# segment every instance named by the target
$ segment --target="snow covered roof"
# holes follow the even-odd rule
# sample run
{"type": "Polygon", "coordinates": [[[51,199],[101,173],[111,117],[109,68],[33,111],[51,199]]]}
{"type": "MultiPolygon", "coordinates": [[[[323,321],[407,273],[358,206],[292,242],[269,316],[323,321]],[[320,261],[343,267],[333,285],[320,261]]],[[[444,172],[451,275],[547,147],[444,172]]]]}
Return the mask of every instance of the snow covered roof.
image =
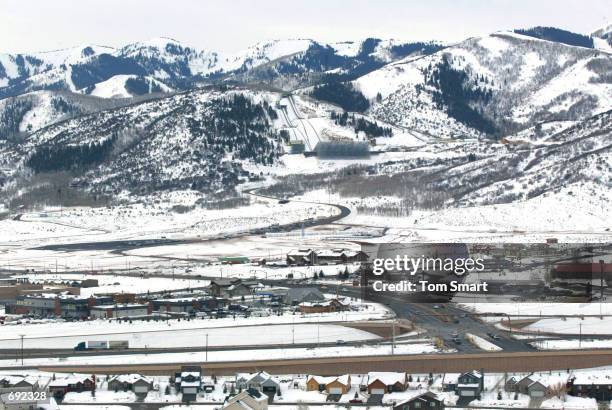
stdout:
{"type": "Polygon", "coordinates": [[[237,381],[241,379],[247,382],[248,383],[254,381],[262,382],[271,379],[271,375],[264,371],[259,371],[261,372],[253,373],[237,373],[236,376],[236,381],[237,381]]]}
{"type": "Polygon", "coordinates": [[[320,302],[303,302],[298,305],[304,307],[322,306],[322,307],[331,305],[331,301],[322,301],[320,302]]]}
{"type": "Polygon", "coordinates": [[[138,381],[141,380],[149,384],[153,383],[150,379],[145,376],[138,374],[123,374],[121,375],[117,375],[112,377],[109,381],[109,383],[113,381],[116,381],[122,383],[133,384],[138,381]]]}
{"type": "Polygon", "coordinates": [[[569,378],[567,373],[562,372],[560,373],[556,372],[551,374],[542,372],[544,373],[532,374],[520,380],[526,380],[528,383],[521,383],[529,387],[540,384],[546,387],[558,384],[566,384],[569,378]]]}
{"type": "Polygon", "coordinates": [[[393,385],[397,383],[404,384],[406,383],[406,374],[397,372],[368,372],[368,385],[372,383],[377,380],[381,381],[384,384],[388,386],[393,385]]]}
{"type": "Polygon", "coordinates": [[[423,393],[405,400],[395,405],[395,407],[401,407],[403,403],[404,404],[410,402],[416,401],[427,402],[427,398],[433,399],[438,401],[442,401],[442,399],[440,398],[434,393],[430,391],[427,391],[423,393]]]}
{"type": "Polygon", "coordinates": [[[105,310],[110,309],[121,310],[126,309],[145,308],[145,309],[149,306],[145,304],[115,304],[111,305],[100,305],[91,307],[91,310],[105,310]]]}
{"type": "Polygon", "coordinates": [[[291,288],[287,290],[287,297],[294,299],[299,299],[307,295],[315,295],[323,300],[324,296],[319,289],[311,287],[306,287],[304,288],[291,288]]]}
{"type": "Polygon", "coordinates": [[[467,372],[461,375],[470,375],[475,377],[479,379],[483,377],[482,373],[480,371],[474,370],[470,370],[472,371],[467,372]]]}
{"type": "Polygon", "coordinates": [[[292,250],[287,253],[288,256],[307,256],[311,254],[312,254],[313,250],[311,249],[295,249],[297,250],[292,250]]]}
{"type": "Polygon", "coordinates": [[[92,376],[76,375],[72,375],[51,381],[48,386],[51,387],[63,387],[71,385],[75,385],[79,383],[84,383],[88,380],[92,382],[94,381],[92,376]]]}
{"type": "Polygon", "coordinates": [[[340,257],[343,255],[347,257],[352,257],[358,254],[361,251],[346,249],[338,248],[334,248],[332,249],[325,249],[317,250],[314,252],[318,255],[316,256],[331,257],[340,257]]]}
{"type": "Polygon", "coordinates": [[[305,302],[300,303],[299,306],[307,307],[318,306],[328,306],[335,303],[338,304],[345,306],[349,306],[350,304],[350,299],[348,298],[334,298],[327,300],[323,301],[305,302]]]}
{"type": "Polygon", "coordinates": [[[346,374],[344,375],[338,376],[336,379],[338,382],[344,385],[348,385],[350,382],[350,375],[346,374]]]}
{"type": "Polygon", "coordinates": [[[4,376],[0,376],[0,383],[5,383],[9,386],[13,386],[20,383],[25,382],[31,385],[37,383],[37,379],[33,376],[28,376],[2,375],[4,376]]]}
{"type": "Polygon", "coordinates": [[[253,389],[249,389],[239,393],[227,400],[227,404],[233,403],[237,405],[246,410],[253,410],[254,408],[251,404],[255,404],[260,403],[267,402],[268,398],[266,395],[262,394],[258,391],[253,389]]]}
{"type": "Polygon", "coordinates": [[[215,284],[219,286],[226,287],[231,286],[232,284],[241,282],[241,280],[236,278],[231,279],[225,278],[220,278],[212,280],[211,280],[210,284],[212,285],[215,284]]]}
{"type": "Polygon", "coordinates": [[[330,376],[323,376],[311,375],[309,378],[310,381],[312,379],[320,385],[326,385],[331,382],[337,379],[336,377],[330,376]]]}
{"type": "Polygon", "coordinates": [[[321,376],[313,375],[308,379],[313,379],[320,385],[326,385],[336,381],[343,385],[349,385],[350,381],[350,375],[346,374],[345,375],[337,376],[321,376]]]}

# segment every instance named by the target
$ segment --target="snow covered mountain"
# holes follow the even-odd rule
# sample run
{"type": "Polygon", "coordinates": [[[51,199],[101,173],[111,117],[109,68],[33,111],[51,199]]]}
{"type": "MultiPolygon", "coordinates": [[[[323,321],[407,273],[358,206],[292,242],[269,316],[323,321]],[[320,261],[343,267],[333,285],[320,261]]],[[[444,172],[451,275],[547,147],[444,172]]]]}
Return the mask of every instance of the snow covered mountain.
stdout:
{"type": "MultiPolygon", "coordinates": [[[[130,44],[122,48],[86,47],[26,57],[2,56],[5,85],[0,92],[10,96],[0,100],[0,183],[39,174],[71,173],[93,194],[115,194],[124,190],[137,195],[155,191],[192,188],[211,195],[231,194],[236,184],[258,178],[262,171],[288,166],[277,158],[290,150],[289,140],[306,142],[305,147],[311,152],[319,141],[353,140],[359,136],[356,119],[343,123],[342,98],[356,98],[363,113],[356,115],[363,127],[377,129],[382,140],[392,134],[396,148],[424,144],[424,156],[437,155],[429,184],[456,205],[491,204],[527,199],[580,184],[609,188],[611,173],[612,54],[597,46],[598,37],[576,36],[563,30],[539,28],[474,37],[449,47],[434,43],[405,43],[373,39],[327,44],[305,39],[263,42],[238,53],[226,54],[196,50],[168,38],[130,44]],[[294,97],[279,89],[298,89],[294,97]],[[296,109],[294,101],[301,101],[302,109],[296,109]],[[453,150],[453,156],[438,153],[453,150]]],[[[384,156],[387,143],[378,141],[384,156]]]]}
{"type": "Polygon", "coordinates": [[[356,80],[354,84],[369,100],[378,100],[369,111],[382,120],[435,135],[448,137],[507,135],[540,122],[584,119],[612,108],[612,54],[595,49],[569,45],[510,32],[499,32],[484,37],[472,38],[425,57],[410,57],[391,63],[356,80]]]}
{"type": "MultiPolygon", "coordinates": [[[[438,50],[441,46],[428,43],[404,44],[396,41],[368,39],[358,43],[341,43],[334,45],[322,44],[310,39],[277,40],[262,42],[237,53],[226,53],[199,50],[168,38],[158,38],[147,41],[132,43],[116,49],[108,47],[88,46],[50,52],[29,54],[0,54],[0,98],[14,96],[37,90],[67,90],[77,92],[89,93],[98,85],[119,76],[136,76],[150,85],[153,92],[188,89],[203,82],[230,78],[241,80],[240,76],[256,68],[275,62],[283,62],[282,69],[277,69],[273,78],[280,78],[276,84],[283,84],[282,77],[338,69],[343,70],[363,64],[366,59],[372,70],[385,63],[414,52],[438,50]]],[[[100,85],[102,89],[112,88],[125,77],[117,77],[109,84],[100,85]]],[[[126,96],[135,94],[120,87],[119,95],[126,96]]],[[[117,93],[105,91],[98,95],[114,95],[117,93]]],[[[147,88],[141,84],[137,88],[143,91],[147,88]]]]}
{"type": "Polygon", "coordinates": [[[80,170],[82,181],[95,192],[118,192],[124,190],[134,193],[142,193],[166,189],[197,189],[203,192],[230,192],[240,179],[248,177],[249,173],[242,170],[241,162],[246,161],[258,164],[272,164],[279,152],[280,135],[271,125],[271,118],[277,115],[264,98],[245,91],[231,91],[223,92],[201,89],[189,92],[83,115],[42,128],[10,144],[0,142],[0,167],[27,168],[37,173],[80,170]]]}
{"type": "Polygon", "coordinates": [[[595,43],[596,47],[603,50],[612,51],[612,24],[606,26],[594,31],[591,35],[595,43]]]}
{"type": "Polygon", "coordinates": [[[442,44],[431,42],[404,43],[394,40],[384,40],[370,38],[357,42],[344,42],[327,44],[310,41],[307,48],[273,59],[266,63],[262,61],[248,70],[239,70],[231,77],[239,82],[250,83],[265,83],[281,89],[293,89],[312,85],[329,79],[342,80],[350,80],[368,73],[381,67],[390,62],[412,55],[421,55],[433,53],[443,48],[442,44]]]}

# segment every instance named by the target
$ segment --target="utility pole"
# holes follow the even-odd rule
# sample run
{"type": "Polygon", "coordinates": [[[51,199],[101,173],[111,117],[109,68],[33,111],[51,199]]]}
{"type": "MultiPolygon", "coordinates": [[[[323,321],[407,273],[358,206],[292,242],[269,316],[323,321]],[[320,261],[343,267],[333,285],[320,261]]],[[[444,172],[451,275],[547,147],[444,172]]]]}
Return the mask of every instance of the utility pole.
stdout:
{"type": "Polygon", "coordinates": [[[205,361],[208,362],[208,333],[206,333],[206,338],[205,357],[205,361]]]}
{"type": "Polygon", "coordinates": [[[392,350],[391,354],[394,355],[395,343],[395,321],[393,321],[392,326],[392,350]]]}
{"type": "Polygon", "coordinates": [[[581,348],[582,334],[582,323],[580,323],[579,326],[580,330],[579,337],[579,348],[581,348]]]}
{"type": "Polygon", "coordinates": [[[601,270],[600,283],[600,315],[601,313],[601,304],[604,298],[604,261],[602,258],[599,262],[601,270]]]}
{"type": "Polygon", "coordinates": [[[24,364],[24,339],[25,335],[24,334],[20,334],[21,342],[21,366],[25,365],[24,364]]]}

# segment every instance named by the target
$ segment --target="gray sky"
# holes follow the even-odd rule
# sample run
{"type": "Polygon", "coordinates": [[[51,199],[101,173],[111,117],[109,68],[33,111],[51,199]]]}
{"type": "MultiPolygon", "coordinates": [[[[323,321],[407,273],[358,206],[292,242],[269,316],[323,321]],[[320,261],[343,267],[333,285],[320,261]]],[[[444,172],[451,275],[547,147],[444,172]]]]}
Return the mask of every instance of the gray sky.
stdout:
{"type": "Polygon", "coordinates": [[[610,0],[403,0],[252,0],[0,0],[0,52],[27,52],[49,50],[87,44],[119,46],[130,42],[163,36],[173,38],[195,47],[212,50],[236,51],[262,40],[285,38],[311,38],[322,41],[356,40],[366,37],[394,38],[409,40],[429,40],[458,41],[467,37],[500,30],[541,25],[559,27],[582,33],[588,33],[606,24],[612,17],[610,0]]]}

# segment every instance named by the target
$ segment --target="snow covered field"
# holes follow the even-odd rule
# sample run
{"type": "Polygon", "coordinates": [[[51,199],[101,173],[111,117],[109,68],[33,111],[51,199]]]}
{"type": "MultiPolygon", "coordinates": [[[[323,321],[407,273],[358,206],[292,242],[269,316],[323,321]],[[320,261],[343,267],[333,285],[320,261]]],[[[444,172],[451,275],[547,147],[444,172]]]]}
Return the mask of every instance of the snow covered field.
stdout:
{"type": "Polygon", "coordinates": [[[133,203],[108,207],[87,208],[83,207],[58,209],[50,208],[23,214],[19,220],[6,219],[0,221],[0,225],[3,235],[0,239],[0,249],[23,244],[32,245],[41,245],[45,243],[91,241],[158,238],[162,235],[170,239],[240,232],[255,228],[267,227],[275,223],[282,224],[296,222],[309,218],[326,217],[337,213],[337,209],[326,205],[291,202],[287,204],[280,204],[276,201],[258,197],[248,206],[230,209],[210,210],[194,205],[201,196],[191,191],[180,191],[161,195],[133,203]],[[178,205],[188,208],[187,212],[180,212],[174,209],[178,205]]]}
{"type": "Polygon", "coordinates": [[[0,326],[0,348],[14,348],[20,345],[20,335],[25,335],[24,346],[28,348],[40,347],[41,342],[50,348],[72,348],[79,342],[85,340],[130,340],[130,347],[172,347],[193,346],[194,337],[204,343],[205,334],[209,334],[209,342],[210,346],[261,344],[315,343],[319,340],[331,342],[341,339],[346,341],[376,339],[374,335],[351,328],[332,324],[336,322],[347,322],[378,319],[388,319],[394,315],[384,306],[380,304],[353,301],[354,311],[313,314],[289,314],[259,317],[230,317],[215,319],[172,320],[155,322],[133,321],[133,323],[99,320],[79,322],[53,322],[33,324],[11,325],[11,322],[0,326]]]}
{"type": "Polygon", "coordinates": [[[208,281],[173,278],[163,278],[157,277],[151,278],[127,276],[93,274],[76,274],[61,273],[57,274],[29,274],[28,276],[32,282],[39,281],[74,281],[90,279],[98,280],[99,286],[88,288],[80,288],[80,295],[84,297],[88,297],[95,294],[116,293],[140,293],[168,291],[182,289],[191,289],[201,287],[208,285],[208,281]]]}
{"type": "Polygon", "coordinates": [[[534,322],[518,328],[513,328],[514,333],[537,336],[543,334],[576,335],[580,333],[585,334],[612,335],[612,308],[612,303],[533,303],[526,302],[516,303],[476,303],[462,302],[461,307],[469,311],[481,313],[494,313],[500,315],[496,317],[483,317],[483,320],[495,323],[501,329],[507,330],[507,322],[497,323],[509,317],[513,320],[530,320],[534,322]],[[540,317],[544,315],[554,315],[559,317],[540,317]]]}
{"type": "Polygon", "coordinates": [[[510,302],[506,303],[470,303],[466,302],[461,304],[462,308],[479,313],[497,313],[506,316],[527,316],[533,318],[538,318],[542,315],[565,315],[569,316],[592,315],[597,315],[601,314],[608,315],[612,315],[612,304],[608,303],[535,303],[530,302],[514,303],[510,302]]]}
{"type": "Polygon", "coordinates": [[[387,233],[388,240],[419,241],[519,242],[543,242],[551,236],[558,238],[560,242],[607,242],[612,241],[609,218],[612,213],[612,191],[608,190],[599,192],[608,200],[593,201],[589,186],[580,187],[572,186],[555,193],[522,201],[506,204],[443,208],[437,211],[413,210],[409,216],[402,217],[380,216],[360,213],[356,207],[365,205],[370,206],[383,205],[400,201],[400,197],[372,197],[360,198],[344,197],[322,190],[312,191],[298,198],[305,200],[330,202],[348,206],[352,213],[342,222],[350,224],[392,228],[387,233]],[[530,215],[529,219],[523,216],[530,215]]]}
{"type": "Polygon", "coordinates": [[[580,349],[589,349],[612,348],[612,340],[581,339],[570,339],[566,340],[545,340],[532,342],[530,344],[538,349],[545,350],[557,350],[580,349]]]}
{"type": "MultiPolygon", "coordinates": [[[[380,338],[368,332],[334,324],[299,324],[282,324],[250,326],[221,327],[224,324],[208,323],[212,320],[194,320],[190,322],[150,323],[135,323],[131,324],[99,321],[79,323],[77,327],[74,323],[65,323],[22,326],[3,326],[0,338],[0,349],[20,348],[19,334],[24,334],[24,348],[28,349],[41,348],[71,349],[80,342],[87,340],[128,340],[131,348],[169,348],[205,346],[207,335],[209,347],[252,345],[261,345],[319,343],[328,343],[343,340],[348,342],[375,340],[380,338]]],[[[224,322],[229,326],[231,321],[219,319],[211,322],[224,322]]]]}
{"type": "Polygon", "coordinates": [[[576,334],[580,333],[587,334],[612,335],[612,317],[595,318],[590,317],[585,319],[577,318],[553,318],[541,319],[534,323],[523,328],[523,330],[535,333],[551,333],[563,335],[564,334],[576,334]]]}

